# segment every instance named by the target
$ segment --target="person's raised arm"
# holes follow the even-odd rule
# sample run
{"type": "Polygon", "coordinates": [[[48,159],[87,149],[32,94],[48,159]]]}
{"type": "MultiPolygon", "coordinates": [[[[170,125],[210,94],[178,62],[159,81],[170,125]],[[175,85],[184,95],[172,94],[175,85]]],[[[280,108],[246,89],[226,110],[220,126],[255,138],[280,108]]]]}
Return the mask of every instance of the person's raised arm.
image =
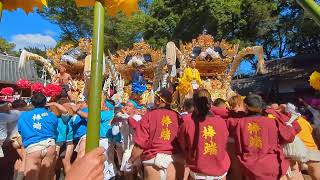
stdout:
{"type": "Polygon", "coordinates": [[[305,102],[302,98],[299,98],[299,101],[304,104],[306,108],[310,111],[315,118],[318,119],[320,115],[319,116],[320,112],[314,108],[310,105],[305,102]]]}
{"type": "Polygon", "coordinates": [[[294,139],[297,133],[301,130],[300,125],[298,128],[300,129],[296,129],[295,125],[291,126],[286,123],[289,121],[290,117],[289,117],[284,114],[280,112],[278,112],[272,109],[266,109],[265,112],[272,115],[273,116],[277,126],[279,135],[280,144],[285,144],[293,142],[294,139]]]}
{"type": "Polygon", "coordinates": [[[299,98],[299,102],[303,103],[306,107],[310,105],[308,104],[301,98],[299,98]]]}
{"type": "Polygon", "coordinates": [[[86,112],[84,112],[80,110],[79,109],[76,113],[83,118],[88,119],[88,113],[86,112]]]}
{"type": "Polygon", "coordinates": [[[76,111],[76,115],[77,114],[81,117],[87,119],[88,117],[88,113],[86,112],[81,111],[79,107],[76,105],[70,105],[70,106],[75,113],[76,111]]]}
{"type": "Polygon", "coordinates": [[[54,102],[49,102],[51,103],[47,103],[47,106],[54,106],[58,108],[61,112],[63,114],[68,114],[68,110],[62,105],[58,103],[54,102]]]}

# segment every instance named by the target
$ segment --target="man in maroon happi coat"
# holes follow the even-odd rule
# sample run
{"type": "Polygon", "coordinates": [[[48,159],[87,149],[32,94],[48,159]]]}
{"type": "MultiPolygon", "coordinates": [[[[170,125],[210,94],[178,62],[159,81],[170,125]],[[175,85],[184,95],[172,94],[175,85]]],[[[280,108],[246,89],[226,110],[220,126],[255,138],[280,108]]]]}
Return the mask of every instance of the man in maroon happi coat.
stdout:
{"type": "Polygon", "coordinates": [[[141,156],[143,162],[144,168],[144,179],[150,180],[157,179],[162,179],[166,178],[170,179],[175,178],[175,168],[173,164],[175,163],[175,156],[174,156],[177,151],[176,140],[179,126],[182,122],[180,115],[176,112],[170,109],[170,105],[172,100],[172,93],[165,89],[158,94],[157,93],[155,99],[157,107],[156,109],[146,113],[142,118],[140,122],[135,131],[134,140],[135,145],[130,159],[129,159],[127,167],[129,167],[135,160],[141,156]]]}
{"type": "Polygon", "coordinates": [[[285,123],[288,119],[288,117],[274,111],[268,111],[268,113],[272,113],[276,118],[276,120],[271,120],[263,114],[264,104],[262,99],[260,96],[252,94],[247,97],[244,101],[248,110],[248,116],[241,118],[231,118],[227,119],[227,125],[230,132],[234,132],[234,136],[236,145],[236,152],[245,176],[246,176],[248,180],[272,180],[285,179],[289,168],[289,161],[286,160],[280,145],[292,142],[297,132],[291,127],[286,125],[285,123]]]}

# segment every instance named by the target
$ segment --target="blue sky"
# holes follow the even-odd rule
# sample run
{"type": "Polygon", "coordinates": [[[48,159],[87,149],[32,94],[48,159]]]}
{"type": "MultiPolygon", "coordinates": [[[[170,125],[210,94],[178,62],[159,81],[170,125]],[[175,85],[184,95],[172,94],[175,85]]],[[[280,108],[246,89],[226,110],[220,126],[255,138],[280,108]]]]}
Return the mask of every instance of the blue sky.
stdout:
{"type": "Polygon", "coordinates": [[[61,32],[60,28],[56,25],[51,23],[36,13],[29,13],[28,15],[20,9],[19,10],[11,12],[4,10],[2,16],[0,24],[0,37],[4,38],[7,40],[16,44],[16,49],[21,49],[24,47],[36,47],[43,48],[47,47],[47,48],[55,46],[61,32]]]}

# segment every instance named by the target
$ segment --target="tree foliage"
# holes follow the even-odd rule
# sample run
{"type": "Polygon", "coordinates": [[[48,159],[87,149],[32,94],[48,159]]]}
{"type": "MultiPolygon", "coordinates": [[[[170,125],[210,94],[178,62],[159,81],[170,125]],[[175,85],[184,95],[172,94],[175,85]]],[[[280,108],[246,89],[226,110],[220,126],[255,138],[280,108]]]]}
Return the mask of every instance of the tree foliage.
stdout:
{"type": "MultiPolygon", "coordinates": [[[[181,41],[187,42],[196,37],[205,29],[218,40],[225,39],[235,42],[240,42],[241,47],[258,44],[263,45],[265,51],[266,59],[279,58],[297,54],[316,53],[320,51],[320,34],[314,29],[318,29],[317,25],[303,11],[294,0],[283,1],[265,0],[153,0],[151,3],[147,0],[140,0],[140,11],[129,18],[119,13],[116,17],[106,17],[105,30],[105,50],[111,50],[112,53],[116,50],[130,48],[132,44],[142,37],[155,48],[163,48],[167,42],[171,40],[177,42],[181,41]]],[[[81,37],[91,37],[93,20],[93,8],[76,8],[74,1],[66,0],[49,0],[49,8],[45,8],[40,14],[60,26],[63,32],[60,39],[62,43],[68,41],[76,42],[81,37]]]]}
{"type": "MultiPolygon", "coordinates": [[[[59,26],[63,32],[60,38],[59,46],[65,42],[77,44],[78,40],[81,38],[90,38],[92,34],[93,18],[93,8],[77,8],[74,1],[68,0],[51,0],[47,3],[49,8],[46,8],[42,11],[38,11],[41,15],[59,26]]],[[[118,16],[114,17],[105,17],[106,22],[105,25],[105,50],[109,50],[114,51],[121,48],[126,48],[131,47],[136,37],[139,33],[143,32],[143,27],[145,23],[144,18],[145,14],[142,12],[136,14],[129,18],[125,18],[123,14],[119,14],[118,16]]],[[[143,6],[143,2],[141,5],[143,6]]]]}
{"type": "Polygon", "coordinates": [[[8,42],[6,39],[0,37],[0,52],[6,53],[11,55],[15,55],[17,52],[14,51],[14,49],[16,45],[13,43],[8,42]]]}
{"type": "Polygon", "coordinates": [[[240,40],[242,46],[255,44],[256,40],[265,32],[264,28],[264,24],[271,22],[277,17],[277,7],[273,0],[205,0],[201,1],[193,0],[154,0],[149,9],[151,20],[146,24],[147,28],[145,33],[146,39],[150,39],[158,43],[166,42],[168,40],[176,40],[189,41],[197,36],[202,32],[204,28],[217,39],[221,39],[223,38],[234,41],[240,40]]]}
{"type": "Polygon", "coordinates": [[[319,54],[320,48],[320,36],[319,31],[314,30],[320,27],[312,20],[308,14],[304,12],[302,8],[297,4],[295,0],[290,0],[288,1],[281,1],[277,4],[279,11],[279,15],[275,21],[267,25],[268,30],[266,34],[260,38],[259,42],[263,45],[265,54],[267,59],[280,58],[298,54],[319,54]]]}

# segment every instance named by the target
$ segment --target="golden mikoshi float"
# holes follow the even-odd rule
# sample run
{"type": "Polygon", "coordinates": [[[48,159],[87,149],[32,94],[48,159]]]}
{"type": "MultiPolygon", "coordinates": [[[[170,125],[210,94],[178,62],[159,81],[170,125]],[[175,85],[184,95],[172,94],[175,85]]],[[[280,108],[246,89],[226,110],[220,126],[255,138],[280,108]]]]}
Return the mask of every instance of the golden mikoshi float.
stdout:
{"type": "Polygon", "coordinates": [[[152,81],[154,77],[155,69],[160,60],[163,58],[163,54],[161,50],[156,50],[150,47],[150,45],[143,41],[136,43],[134,43],[132,48],[131,49],[123,50],[119,50],[114,54],[116,55],[111,55],[111,60],[114,64],[117,70],[126,81],[126,82],[130,82],[131,81],[131,77],[134,71],[138,68],[142,71],[146,80],[151,81],[152,81]]]}
{"type": "MultiPolygon", "coordinates": [[[[154,83],[155,76],[158,71],[158,64],[164,59],[162,51],[153,49],[151,46],[142,40],[141,42],[134,43],[132,49],[123,50],[119,50],[113,55],[109,54],[112,64],[114,64],[116,70],[121,76],[122,82],[126,82],[124,87],[124,83],[120,83],[123,88],[123,92],[118,93],[114,95],[113,100],[116,102],[126,102],[133,90],[130,84],[132,81],[132,76],[134,72],[138,69],[143,73],[145,80],[149,82],[154,83]]],[[[141,99],[140,103],[145,105],[153,103],[154,94],[149,85],[147,85],[147,90],[141,94],[141,99]]],[[[165,71],[165,69],[161,69],[160,72],[165,71]]]]}
{"type": "Polygon", "coordinates": [[[23,67],[28,60],[34,61],[40,64],[48,74],[51,77],[48,77],[49,81],[53,79],[58,72],[57,68],[58,70],[59,65],[63,65],[66,69],[67,73],[71,74],[72,80],[70,83],[74,100],[77,101],[83,99],[83,93],[85,90],[86,86],[85,79],[86,81],[85,72],[90,70],[90,60],[92,45],[90,39],[83,39],[83,38],[79,40],[78,46],[75,47],[73,44],[65,44],[56,49],[48,49],[46,58],[30,52],[23,50],[20,56],[19,68],[23,67]]]}
{"type": "MultiPolygon", "coordinates": [[[[263,48],[262,46],[257,46],[247,47],[239,50],[239,44],[232,44],[223,39],[220,41],[215,41],[212,35],[203,34],[197,38],[188,43],[182,44],[180,46],[180,51],[183,58],[180,59],[180,64],[188,64],[192,58],[196,63],[196,69],[199,71],[202,81],[201,87],[207,89],[211,94],[213,100],[220,98],[227,99],[234,93],[231,89],[230,84],[233,76],[236,72],[242,60],[249,55],[256,55],[258,60],[257,67],[257,73],[263,74],[265,71],[264,67],[263,48]]],[[[190,83],[186,84],[193,79],[185,79],[186,74],[182,74],[179,80],[178,90],[180,85],[182,90],[176,92],[174,95],[175,106],[181,107],[185,98],[192,97],[189,91],[185,89],[192,88],[190,83]]],[[[180,70],[182,73],[188,67],[183,65],[180,70]]]]}
{"type": "MultiPolygon", "coordinates": [[[[185,75],[183,73],[191,59],[194,58],[196,62],[196,68],[199,71],[202,81],[201,87],[209,90],[212,95],[212,99],[221,98],[226,99],[232,91],[230,87],[231,78],[238,68],[242,59],[249,55],[256,55],[258,60],[257,73],[264,73],[263,47],[259,46],[248,47],[239,51],[239,44],[233,44],[229,43],[224,40],[219,41],[215,41],[211,35],[204,34],[193,40],[189,43],[181,44],[179,50],[172,41],[168,43],[166,49],[166,55],[162,51],[151,48],[150,45],[143,41],[133,44],[133,48],[125,50],[119,50],[113,55],[110,53],[104,60],[104,74],[109,77],[106,81],[105,85],[120,80],[120,90],[124,88],[124,82],[130,82],[132,74],[137,68],[141,69],[146,80],[153,83],[155,89],[159,88],[161,81],[165,81],[166,77],[165,74],[171,73],[173,67],[179,67],[175,76],[180,75],[180,81],[185,75]]],[[[71,44],[66,44],[54,50],[48,50],[46,58],[40,56],[23,50],[20,59],[20,67],[24,65],[27,60],[33,60],[41,63],[52,79],[57,73],[57,69],[60,64],[64,65],[73,79],[71,83],[75,99],[79,100],[86,95],[86,85],[90,75],[91,53],[92,46],[90,40],[86,39],[80,39],[77,47],[71,44]]],[[[174,95],[174,103],[181,108],[184,99],[189,96],[184,92],[179,90],[179,86],[188,89],[192,80],[188,80],[189,84],[183,85],[179,82],[178,90],[174,95]]]]}

